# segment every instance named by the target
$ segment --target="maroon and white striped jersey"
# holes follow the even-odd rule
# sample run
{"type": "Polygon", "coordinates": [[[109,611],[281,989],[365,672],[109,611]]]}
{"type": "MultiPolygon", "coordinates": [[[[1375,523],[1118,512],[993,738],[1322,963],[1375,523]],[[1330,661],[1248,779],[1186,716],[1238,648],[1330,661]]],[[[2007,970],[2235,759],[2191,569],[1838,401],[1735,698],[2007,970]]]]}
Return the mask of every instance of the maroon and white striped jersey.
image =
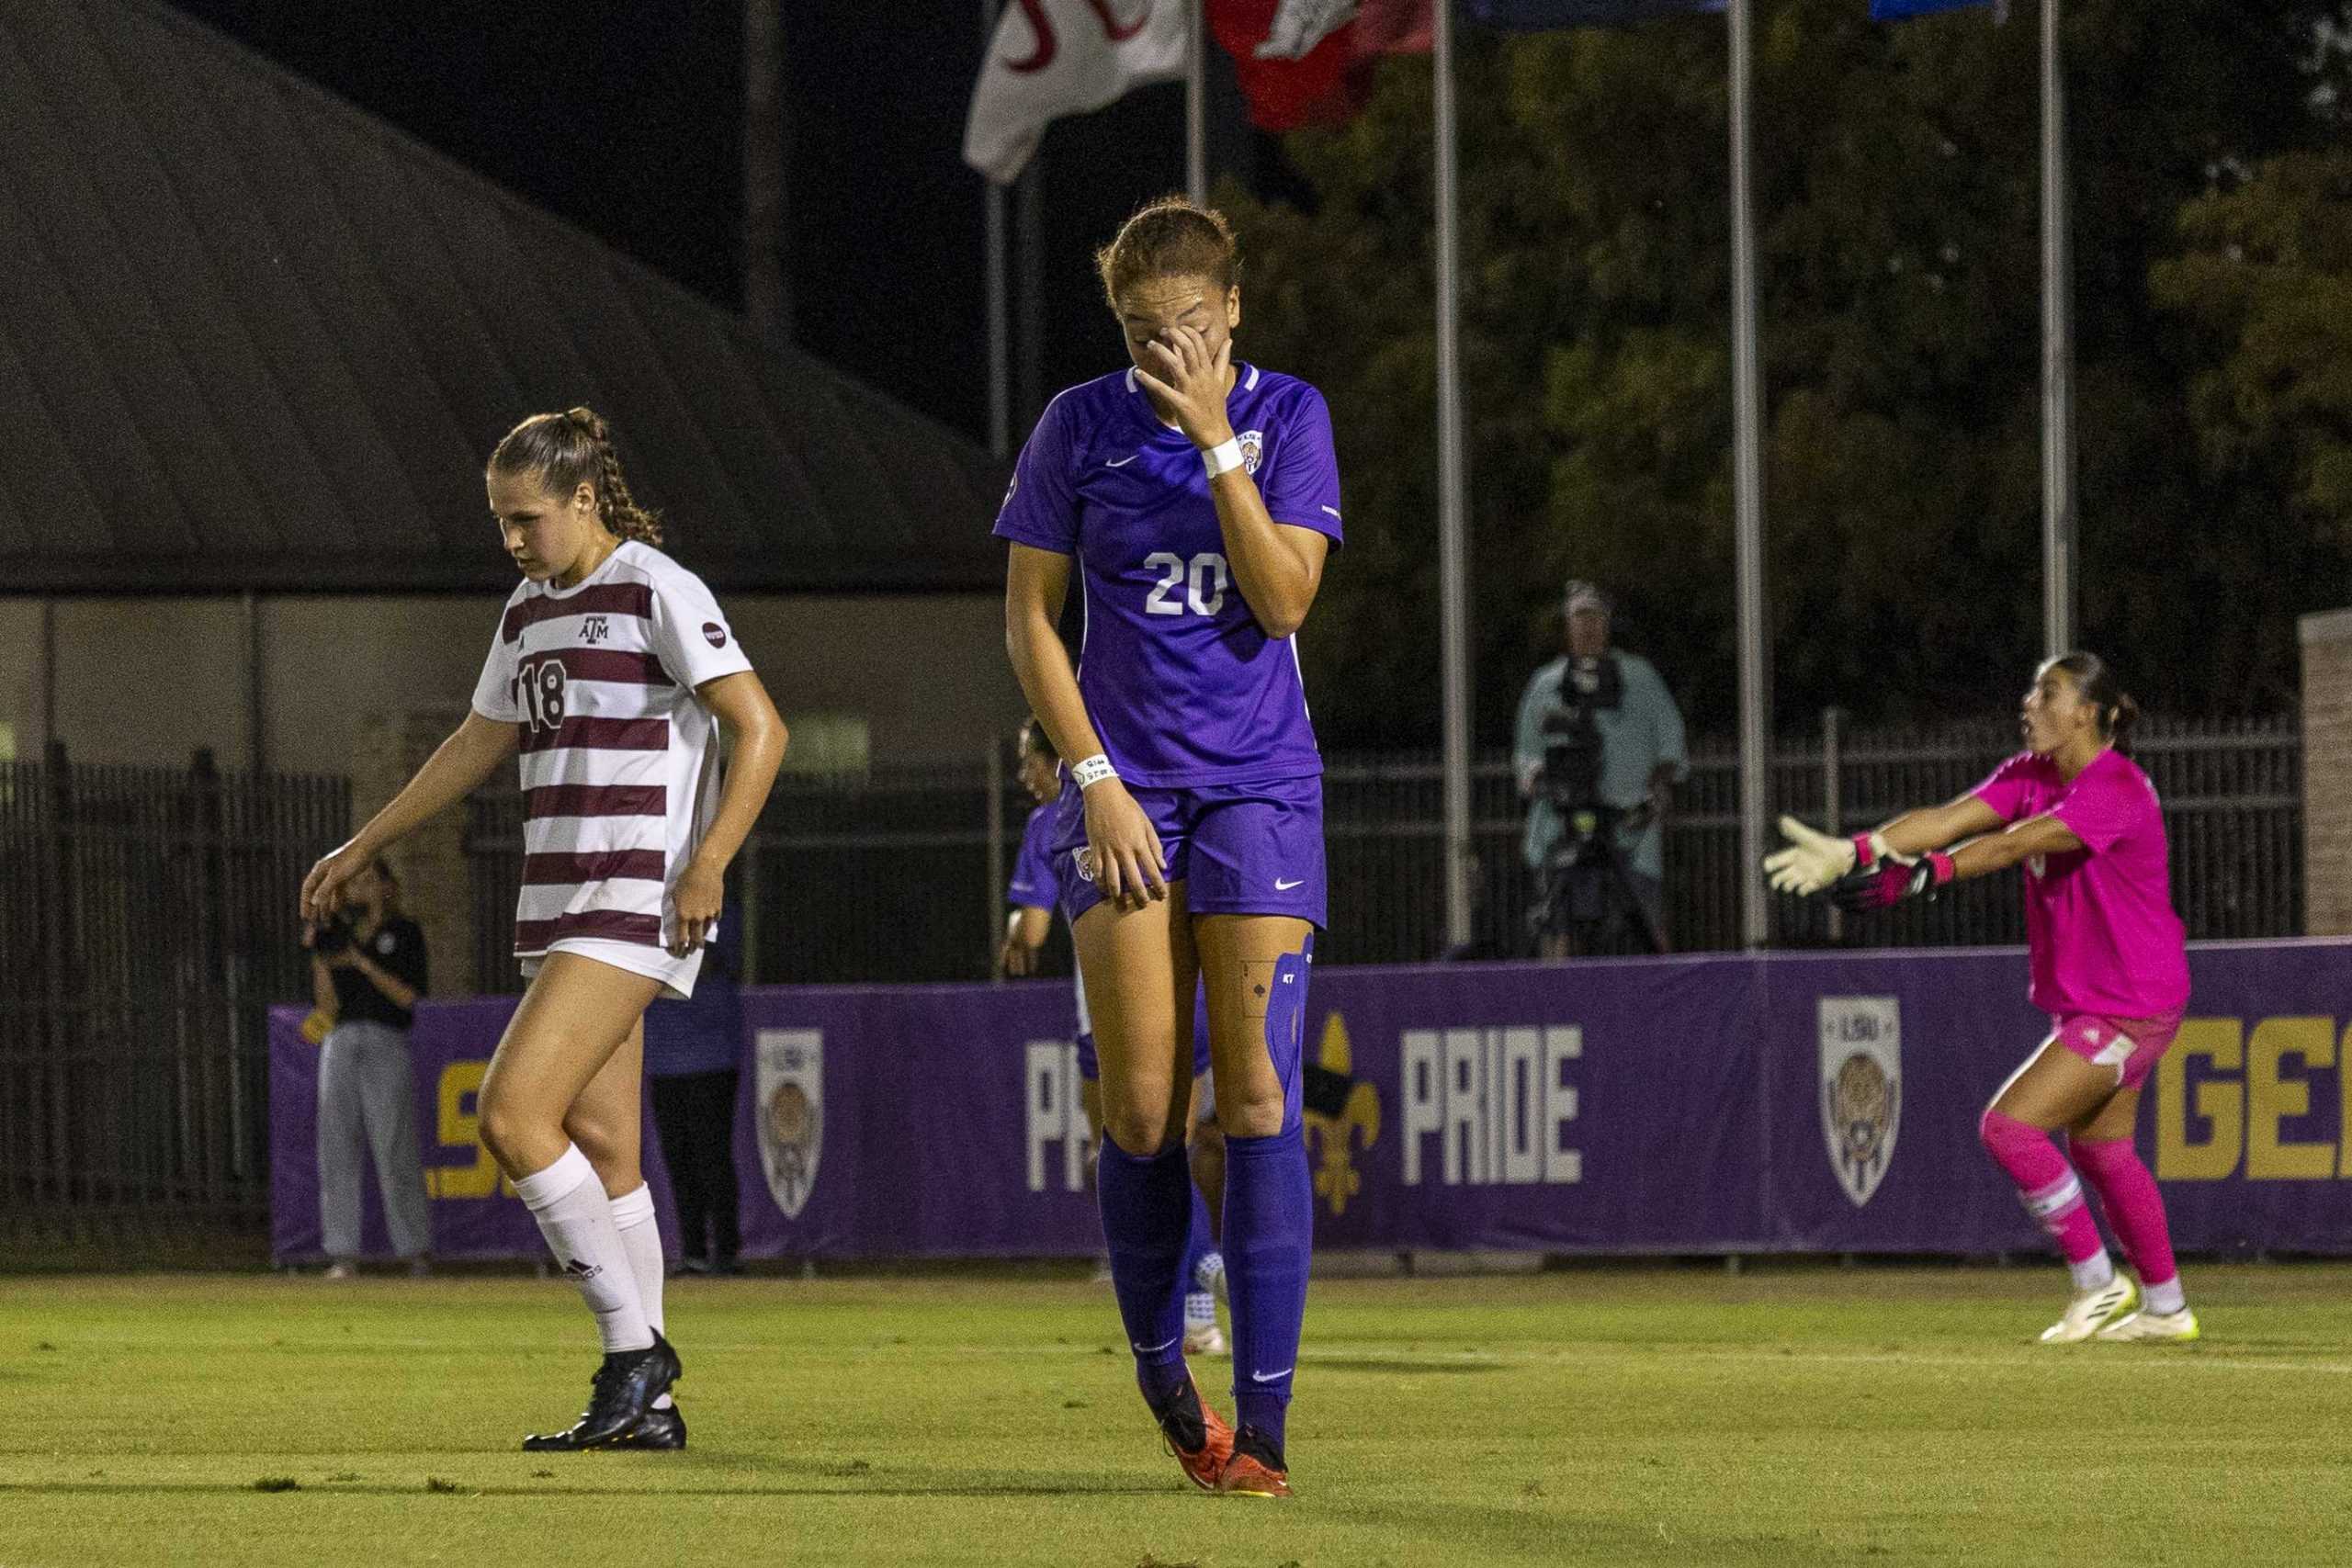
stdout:
{"type": "Polygon", "coordinates": [[[667,945],[667,886],[688,864],[717,807],[719,789],[717,724],[694,690],[705,682],[752,669],[712,595],[700,580],[653,547],[626,540],[588,579],[569,590],[526,581],[510,598],[471,702],[486,718],[521,726],[520,771],[526,806],[525,856],[514,950],[517,957],[541,956],[563,938],[596,938],[656,947],[667,945]]]}

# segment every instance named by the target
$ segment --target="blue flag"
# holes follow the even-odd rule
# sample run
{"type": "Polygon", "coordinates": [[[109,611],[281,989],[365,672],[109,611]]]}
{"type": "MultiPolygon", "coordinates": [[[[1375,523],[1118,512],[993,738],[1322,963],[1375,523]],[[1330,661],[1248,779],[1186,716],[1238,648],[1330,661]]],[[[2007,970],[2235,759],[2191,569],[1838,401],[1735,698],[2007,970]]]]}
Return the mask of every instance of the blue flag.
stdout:
{"type": "Polygon", "coordinates": [[[1992,5],[1996,12],[1996,20],[2006,19],[2006,0],[1871,0],[1871,17],[1874,21],[1901,20],[1979,5],[1992,5]]]}
{"type": "Polygon", "coordinates": [[[1521,30],[1544,30],[1597,26],[1617,26],[1643,22],[1664,17],[1697,13],[1722,13],[1725,0],[1464,0],[1464,12],[1471,20],[1494,28],[1521,30]]]}

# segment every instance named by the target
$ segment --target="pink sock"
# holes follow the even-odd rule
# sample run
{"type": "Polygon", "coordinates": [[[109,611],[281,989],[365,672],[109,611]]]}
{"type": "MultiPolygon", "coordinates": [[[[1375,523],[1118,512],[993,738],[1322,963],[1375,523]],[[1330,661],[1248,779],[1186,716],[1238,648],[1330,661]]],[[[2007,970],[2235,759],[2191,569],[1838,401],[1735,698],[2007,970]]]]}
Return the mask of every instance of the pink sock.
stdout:
{"type": "Polygon", "coordinates": [[[1989,1108],[1980,1121],[1980,1136],[1989,1153],[2012,1179],[2029,1213],[2059,1245],[2073,1269],[2078,1288],[2095,1287],[2111,1275],[2111,1268],[2104,1268],[2104,1247],[2083,1196],[2082,1184],[2046,1133],[1989,1108]]]}
{"type": "Polygon", "coordinates": [[[2158,1289],[2177,1281],[2177,1269],[2169,1241],[2168,1224],[2159,1189],[2130,1138],[2096,1142],[2074,1136],[2069,1143],[2078,1167],[2097,1192],[2109,1222],[2153,1299],[2165,1299],[2176,1292],[2158,1289]]]}

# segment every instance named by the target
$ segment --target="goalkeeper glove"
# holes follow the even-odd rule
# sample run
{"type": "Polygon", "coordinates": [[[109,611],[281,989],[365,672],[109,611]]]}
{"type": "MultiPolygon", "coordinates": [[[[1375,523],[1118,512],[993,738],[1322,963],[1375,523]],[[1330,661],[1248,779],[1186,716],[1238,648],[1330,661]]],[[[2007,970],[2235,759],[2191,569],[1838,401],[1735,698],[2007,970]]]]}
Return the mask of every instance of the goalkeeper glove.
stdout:
{"type": "Polygon", "coordinates": [[[1839,908],[1849,912],[1863,913],[1886,908],[1911,897],[1933,898],[1940,888],[1955,877],[1951,856],[1933,851],[1911,863],[1887,857],[1840,877],[1831,887],[1831,897],[1839,908]]]}
{"type": "Polygon", "coordinates": [[[1882,837],[1875,832],[1849,838],[1838,838],[1816,831],[1793,817],[1784,816],[1779,819],[1779,827],[1790,845],[1766,857],[1762,865],[1776,891],[1806,895],[1820,892],[1857,867],[1871,867],[1891,857],[1882,837]]]}

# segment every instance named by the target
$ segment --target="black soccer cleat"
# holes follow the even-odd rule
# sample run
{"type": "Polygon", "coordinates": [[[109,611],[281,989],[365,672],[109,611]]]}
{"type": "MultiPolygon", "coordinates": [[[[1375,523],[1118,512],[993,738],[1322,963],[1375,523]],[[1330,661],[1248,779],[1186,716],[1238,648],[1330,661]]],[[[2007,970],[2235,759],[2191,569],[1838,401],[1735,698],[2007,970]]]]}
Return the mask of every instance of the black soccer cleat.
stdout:
{"type": "Polygon", "coordinates": [[[680,1450],[687,1447],[687,1428],[681,1411],[673,1404],[671,1407],[650,1409],[644,1418],[626,1435],[605,1445],[607,1450],[680,1450]]]}
{"type": "Polygon", "coordinates": [[[605,1445],[632,1431],[645,1417],[654,1402],[683,1374],[679,1359],[668,1341],[657,1332],[653,1346],[640,1350],[607,1353],[592,1380],[592,1395],[588,1407],[572,1426],[556,1434],[533,1434],[524,1440],[525,1451],[574,1451],[605,1445]]]}

